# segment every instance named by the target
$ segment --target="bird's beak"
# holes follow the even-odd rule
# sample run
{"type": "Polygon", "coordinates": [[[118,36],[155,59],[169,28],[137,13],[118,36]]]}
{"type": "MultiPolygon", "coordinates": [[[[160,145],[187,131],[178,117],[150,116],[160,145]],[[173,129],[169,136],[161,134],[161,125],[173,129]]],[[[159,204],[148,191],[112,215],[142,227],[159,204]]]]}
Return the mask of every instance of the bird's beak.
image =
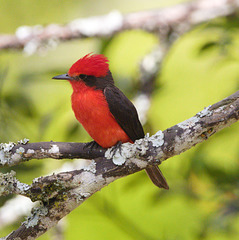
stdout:
{"type": "Polygon", "coordinates": [[[71,77],[67,74],[61,74],[63,75],[58,75],[52,78],[52,79],[61,80],[73,80],[75,79],[71,77]]]}

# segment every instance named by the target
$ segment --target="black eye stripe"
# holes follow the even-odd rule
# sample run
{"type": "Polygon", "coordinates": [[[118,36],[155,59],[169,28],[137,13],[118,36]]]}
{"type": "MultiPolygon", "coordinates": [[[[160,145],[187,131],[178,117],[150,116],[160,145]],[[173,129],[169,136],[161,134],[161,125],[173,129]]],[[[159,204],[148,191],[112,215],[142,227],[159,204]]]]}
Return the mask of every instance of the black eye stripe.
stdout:
{"type": "Polygon", "coordinates": [[[88,76],[84,74],[80,74],[79,77],[80,79],[85,80],[87,77],[88,76]]]}
{"type": "Polygon", "coordinates": [[[107,86],[112,85],[114,85],[114,82],[111,74],[110,71],[109,71],[107,75],[104,77],[96,77],[92,75],[80,74],[76,77],[76,81],[78,81],[82,80],[86,85],[87,86],[92,87],[97,90],[99,89],[102,90],[107,86]]]}

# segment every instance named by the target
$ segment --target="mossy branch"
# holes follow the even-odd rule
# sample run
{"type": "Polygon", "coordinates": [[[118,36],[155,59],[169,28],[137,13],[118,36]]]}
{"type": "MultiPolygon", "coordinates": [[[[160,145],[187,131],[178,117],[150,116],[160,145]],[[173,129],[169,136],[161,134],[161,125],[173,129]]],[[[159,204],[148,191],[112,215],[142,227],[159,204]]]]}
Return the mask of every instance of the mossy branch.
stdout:
{"type": "Polygon", "coordinates": [[[1,166],[5,166],[19,164],[27,159],[51,157],[61,159],[62,157],[67,158],[79,157],[94,158],[86,168],[52,175],[35,179],[31,185],[27,185],[19,182],[15,177],[13,172],[0,175],[0,191],[1,195],[12,194],[19,194],[30,197],[32,201],[40,201],[41,205],[33,209],[30,217],[15,231],[8,235],[5,239],[35,239],[52,227],[56,225],[58,221],[87,199],[96,192],[117,179],[134,173],[143,169],[152,164],[158,165],[163,161],[175,155],[177,155],[206,140],[215,133],[231,125],[239,120],[239,91],[217,103],[204,109],[191,118],[168,129],[161,131],[150,137],[147,134],[144,139],[137,140],[134,144],[126,143],[122,145],[121,151],[118,150],[113,154],[111,150],[101,149],[91,151],[84,143],[59,143],[55,142],[33,143],[22,142],[16,145],[12,144],[10,148],[2,143],[0,153],[1,166]],[[67,146],[70,146],[74,153],[71,154],[67,146]],[[30,148],[32,156],[26,155],[30,148]],[[47,154],[39,154],[39,151],[47,154]]]}

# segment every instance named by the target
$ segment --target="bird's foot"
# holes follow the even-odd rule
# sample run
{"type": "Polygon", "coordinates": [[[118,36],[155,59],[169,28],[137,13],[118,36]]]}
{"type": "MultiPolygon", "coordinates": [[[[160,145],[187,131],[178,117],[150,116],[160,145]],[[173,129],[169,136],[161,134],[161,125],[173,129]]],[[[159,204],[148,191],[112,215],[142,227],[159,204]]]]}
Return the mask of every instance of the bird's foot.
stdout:
{"type": "Polygon", "coordinates": [[[118,149],[119,149],[119,152],[121,155],[122,143],[123,142],[119,141],[113,146],[112,145],[110,152],[112,155],[113,157],[115,155],[118,149]]]}
{"type": "Polygon", "coordinates": [[[83,146],[84,151],[86,148],[89,148],[90,151],[95,148],[101,148],[101,147],[96,141],[93,141],[86,143],[84,147],[83,146]]]}

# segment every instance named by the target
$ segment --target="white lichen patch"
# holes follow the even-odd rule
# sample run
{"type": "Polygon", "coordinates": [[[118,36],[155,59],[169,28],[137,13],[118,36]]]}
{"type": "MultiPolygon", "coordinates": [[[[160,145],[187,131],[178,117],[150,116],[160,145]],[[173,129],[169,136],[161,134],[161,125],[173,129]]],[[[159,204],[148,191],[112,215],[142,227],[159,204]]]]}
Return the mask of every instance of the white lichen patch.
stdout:
{"type": "Polygon", "coordinates": [[[105,179],[101,176],[103,175],[95,175],[94,173],[86,171],[83,172],[75,177],[73,183],[81,183],[77,185],[80,187],[75,188],[74,193],[79,196],[78,199],[80,201],[84,199],[82,198],[87,198],[97,191],[103,187],[101,186],[105,184],[105,179]]]}
{"type": "Polygon", "coordinates": [[[24,145],[28,143],[29,141],[29,139],[25,138],[23,139],[18,141],[18,144],[24,144],[24,145]]]}
{"type": "Polygon", "coordinates": [[[86,198],[89,197],[90,197],[91,194],[88,192],[83,192],[81,193],[82,197],[86,198]]]}
{"type": "Polygon", "coordinates": [[[0,149],[1,149],[5,152],[10,152],[15,145],[15,143],[11,142],[7,143],[9,144],[5,143],[1,143],[0,145],[0,149]]]}
{"type": "Polygon", "coordinates": [[[135,150],[132,149],[136,146],[135,145],[128,143],[126,143],[121,145],[121,149],[117,149],[116,152],[110,148],[106,151],[105,156],[108,159],[112,159],[114,164],[117,165],[123,165],[126,161],[128,159],[132,157],[133,157],[135,150]]]}
{"type": "Polygon", "coordinates": [[[152,146],[155,147],[159,147],[163,146],[164,142],[164,134],[161,130],[159,131],[155,134],[147,139],[152,142],[152,146]]]}
{"type": "Polygon", "coordinates": [[[145,139],[148,139],[150,136],[150,134],[148,133],[145,134],[145,139]]]}
{"type": "Polygon", "coordinates": [[[216,113],[222,112],[225,108],[225,106],[221,106],[214,111],[216,113]]]}
{"type": "Polygon", "coordinates": [[[84,169],[82,170],[93,172],[91,173],[96,173],[96,162],[93,160],[89,161],[85,161],[85,166],[81,168],[84,169]]]}
{"type": "Polygon", "coordinates": [[[148,156],[147,159],[148,162],[150,162],[154,160],[154,157],[152,156],[148,156]]]}
{"type": "Polygon", "coordinates": [[[210,104],[209,106],[205,108],[200,112],[196,115],[199,115],[200,117],[211,116],[212,115],[212,111],[210,110],[209,110],[211,106],[210,104]]]}
{"type": "Polygon", "coordinates": [[[125,143],[121,145],[121,149],[118,149],[115,151],[111,148],[106,151],[105,156],[108,159],[112,159],[113,163],[116,165],[123,165],[126,161],[130,159],[131,160],[134,158],[139,158],[137,157],[145,155],[148,149],[149,145],[148,146],[149,140],[148,135],[146,135],[145,138],[137,140],[136,140],[134,144],[129,143],[125,143]]]}
{"type": "Polygon", "coordinates": [[[0,150],[0,161],[3,166],[6,162],[5,155],[3,150],[0,150]]]}
{"type": "Polygon", "coordinates": [[[6,191],[8,192],[11,187],[11,185],[15,182],[15,178],[16,172],[15,173],[12,169],[11,172],[5,173],[6,174],[0,173],[0,196],[2,196],[6,191]]]}
{"type": "Polygon", "coordinates": [[[136,150],[140,152],[140,156],[141,155],[147,154],[146,153],[148,149],[148,145],[149,146],[148,142],[149,138],[148,140],[145,136],[145,138],[141,139],[135,141],[135,145],[134,148],[138,149],[136,150]]]}
{"type": "Polygon", "coordinates": [[[48,210],[47,207],[40,206],[40,207],[34,209],[34,212],[31,217],[27,219],[28,220],[24,222],[26,227],[26,228],[33,227],[37,225],[39,220],[41,216],[46,216],[48,214],[48,210]]]}
{"type": "Polygon", "coordinates": [[[12,171],[4,174],[0,173],[0,197],[3,193],[4,195],[4,192],[20,194],[24,194],[30,187],[28,184],[22,183],[18,180],[15,178],[16,174],[17,173],[12,170],[12,171]]]}
{"type": "Polygon", "coordinates": [[[149,162],[145,161],[135,158],[132,158],[130,159],[132,163],[134,163],[137,167],[142,168],[140,169],[146,168],[146,167],[148,163],[149,162]]]}
{"type": "Polygon", "coordinates": [[[115,165],[123,165],[125,163],[126,159],[127,158],[125,158],[121,155],[120,151],[117,150],[115,154],[114,155],[112,160],[115,165]]]}
{"type": "Polygon", "coordinates": [[[55,145],[51,145],[53,146],[49,149],[48,153],[52,154],[56,154],[59,153],[59,147],[58,146],[54,144],[55,145]]]}
{"type": "Polygon", "coordinates": [[[11,152],[10,152],[15,145],[15,143],[11,142],[7,143],[9,144],[5,143],[1,143],[0,146],[0,165],[3,165],[8,164],[11,158],[11,152]]]}
{"type": "Polygon", "coordinates": [[[18,181],[17,182],[17,187],[20,192],[23,193],[30,189],[30,186],[28,184],[22,183],[18,181]]]}
{"type": "Polygon", "coordinates": [[[22,157],[20,153],[14,153],[11,158],[11,162],[12,164],[17,163],[22,159],[22,157]]]}
{"type": "MultiPolygon", "coordinates": [[[[32,180],[32,184],[38,183],[39,179],[41,179],[41,177],[37,178],[35,178],[32,180]]],[[[53,172],[53,174],[54,174],[54,173],[53,172]]]]}
{"type": "Polygon", "coordinates": [[[20,148],[16,149],[16,153],[21,154],[23,154],[25,151],[26,150],[22,147],[18,147],[20,148]]]}
{"type": "Polygon", "coordinates": [[[196,124],[200,119],[200,118],[193,116],[195,117],[192,117],[182,122],[177,124],[177,126],[183,129],[191,128],[195,126],[196,124]]]}
{"type": "Polygon", "coordinates": [[[36,152],[32,149],[28,149],[26,153],[29,154],[34,154],[36,152]]]}

